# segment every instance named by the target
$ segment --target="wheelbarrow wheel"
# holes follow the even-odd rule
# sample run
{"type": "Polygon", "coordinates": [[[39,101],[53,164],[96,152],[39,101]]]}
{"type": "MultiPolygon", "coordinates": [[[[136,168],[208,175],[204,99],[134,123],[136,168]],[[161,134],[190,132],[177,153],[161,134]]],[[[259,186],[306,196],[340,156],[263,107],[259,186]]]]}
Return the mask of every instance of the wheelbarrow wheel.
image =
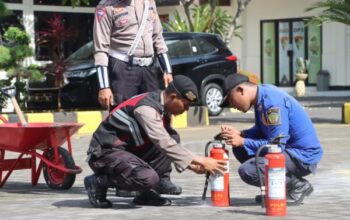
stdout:
{"type": "MultiPolygon", "coordinates": [[[[69,174],[61,171],[47,165],[44,162],[43,169],[44,178],[49,188],[54,189],[63,190],[71,188],[75,181],[76,175],[74,174],[69,174]]],[[[67,150],[61,147],[58,147],[58,161],[59,165],[63,166],[68,169],[75,169],[75,163],[72,157],[67,150]]],[[[49,150],[44,153],[44,155],[47,159],[51,161],[55,161],[54,148],[50,148],[49,150]]]]}

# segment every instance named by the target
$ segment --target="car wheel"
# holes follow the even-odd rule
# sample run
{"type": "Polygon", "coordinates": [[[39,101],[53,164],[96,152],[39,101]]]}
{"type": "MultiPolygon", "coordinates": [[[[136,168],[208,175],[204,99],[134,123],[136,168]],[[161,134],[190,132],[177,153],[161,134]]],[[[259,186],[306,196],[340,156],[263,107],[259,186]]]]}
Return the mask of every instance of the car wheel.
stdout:
{"type": "Polygon", "coordinates": [[[223,110],[219,105],[221,102],[223,98],[223,91],[221,87],[217,84],[213,83],[208,83],[204,88],[202,98],[202,103],[206,105],[208,107],[208,111],[210,116],[215,116],[219,115],[222,111],[223,110]]]}

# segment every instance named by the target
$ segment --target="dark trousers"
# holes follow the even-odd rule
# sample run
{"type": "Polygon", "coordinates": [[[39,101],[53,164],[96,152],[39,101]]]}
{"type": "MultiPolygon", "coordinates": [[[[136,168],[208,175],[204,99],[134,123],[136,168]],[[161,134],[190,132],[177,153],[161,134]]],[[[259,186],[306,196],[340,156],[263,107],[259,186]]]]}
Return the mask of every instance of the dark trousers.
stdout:
{"type": "Polygon", "coordinates": [[[97,159],[91,159],[89,163],[90,166],[95,173],[99,175],[106,175],[112,184],[119,189],[130,190],[142,190],[151,189],[157,186],[159,182],[160,176],[170,173],[171,165],[171,161],[167,158],[165,154],[161,153],[156,147],[153,147],[144,154],[139,156],[121,149],[113,149],[113,151],[106,153],[97,159]]]}
{"type": "Polygon", "coordinates": [[[149,92],[164,88],[163,74],[158,67],[156,60],[149,66],[144,66],[132,65],[126,62],[117,59],[113,57],[109,57],[109,77],[110,81],[111,89],[113,93],[115,105],[117,105],[124,101],[129,99],[134,96],[142,93],[149,92]]]}
{"type": "MultiPolygon", "coordinates": [[[[260,186],[259,178],[257,172],[255,162],[255,156],[249,156],[244,148],[240,147],[241,148],[233,148],[233,153],[237,159],[241,164],[239,168],[238,172],[240,176],[243,181],[250,185],[256,186],[260,186]]],[[[317,165],[307,165],[301,162],[294,158],[288,151],[284,151],[283,153],[285,157],[286,163],[286,185],[290,181],[295,177],[300,178],[310,174],[310,173],[315,171],[317,165]]],[[[258,162],[258,166],[261,174],[265,177],[265,165],[264,156],[260,156],[258,162]]]]}

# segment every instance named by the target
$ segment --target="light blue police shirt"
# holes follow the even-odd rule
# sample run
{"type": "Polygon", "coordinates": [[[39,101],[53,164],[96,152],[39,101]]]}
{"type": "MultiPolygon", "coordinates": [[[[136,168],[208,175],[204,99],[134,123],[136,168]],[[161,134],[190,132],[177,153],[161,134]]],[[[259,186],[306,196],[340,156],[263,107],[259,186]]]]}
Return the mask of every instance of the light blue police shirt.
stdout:
{"type": "Polygon", "coordinates": [[[304,110],[300,103],[291,96],[272,85],[264,84],[258,86],[258,97],[257,102],[254,107],[255,109],[255,124],[252,128],[243,131],[244,139],[244,147],[249,155],[254,155],[259,147],[268,143],[279,135],[288,136],[281,139],[280,146],[284,150],[288,151],[293,157],[306,164],[317,164],[320,160],[323,154],[323,151],[318,139],[315,129],[310,118],[304,110]]]}

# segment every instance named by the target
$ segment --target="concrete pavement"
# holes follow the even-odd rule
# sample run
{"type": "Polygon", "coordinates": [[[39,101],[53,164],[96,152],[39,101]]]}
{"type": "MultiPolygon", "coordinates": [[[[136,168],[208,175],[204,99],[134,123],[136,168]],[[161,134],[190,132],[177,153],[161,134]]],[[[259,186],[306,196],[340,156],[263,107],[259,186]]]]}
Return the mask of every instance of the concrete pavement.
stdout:
{"type": "MultiPolygon", "coordinates": [[[[110,190],[109,197],[114,204],[114,208],[104,210],[91,208],[83,186],[83,177],[92,173],[84,161],[87,147],[90,139],[90,135],[74,136],[72,141],[75,163],[83,168],[83,172],[77,175],[75,183],[71,189],[66,191],[60,191],[48,189],[41,175],[38,186],[30,186],[30,170],[15,171],[0,191],[0,219],[123,219],[234,219],[269,219],[264,214],[264,210],[254,202],[254,196],[259,193],[258,188],[246,185],[239,178],[237,172],[238,164],[230,152],[230,163],[231,207],[219,208],[210,206],[209,198],[204,202],[200,201],[204,182],[204,176],[196,175],[190,171],[179,174],[174,171],[172,175],[172,180],[183,187],[183,194],[179,196],[170,196],[173,200],[173,205],[169,207],[144,207],[132,205],[132,198],[122,198],[113,196],[114,192],[110,190]]],[[[349,161],[350,155],[349,147],[350,139],[350,126],[338,123],[316,123],[316,128],[325,152],[324,156],[318,168],[317,174],[306,178],[313,184],[315,191],[311,196],[306,198],[304,204],[298,207],[288,207],[286,219],[348,219],[350,214],[350,165],[349,161]]],[[[203,154],[205,144],[220,130],[218,125],[179,129],[184,145],[198,154],[203,154]]],[[[239,129],[250,127],[250,123],[232,122],[239,129]]]]}

